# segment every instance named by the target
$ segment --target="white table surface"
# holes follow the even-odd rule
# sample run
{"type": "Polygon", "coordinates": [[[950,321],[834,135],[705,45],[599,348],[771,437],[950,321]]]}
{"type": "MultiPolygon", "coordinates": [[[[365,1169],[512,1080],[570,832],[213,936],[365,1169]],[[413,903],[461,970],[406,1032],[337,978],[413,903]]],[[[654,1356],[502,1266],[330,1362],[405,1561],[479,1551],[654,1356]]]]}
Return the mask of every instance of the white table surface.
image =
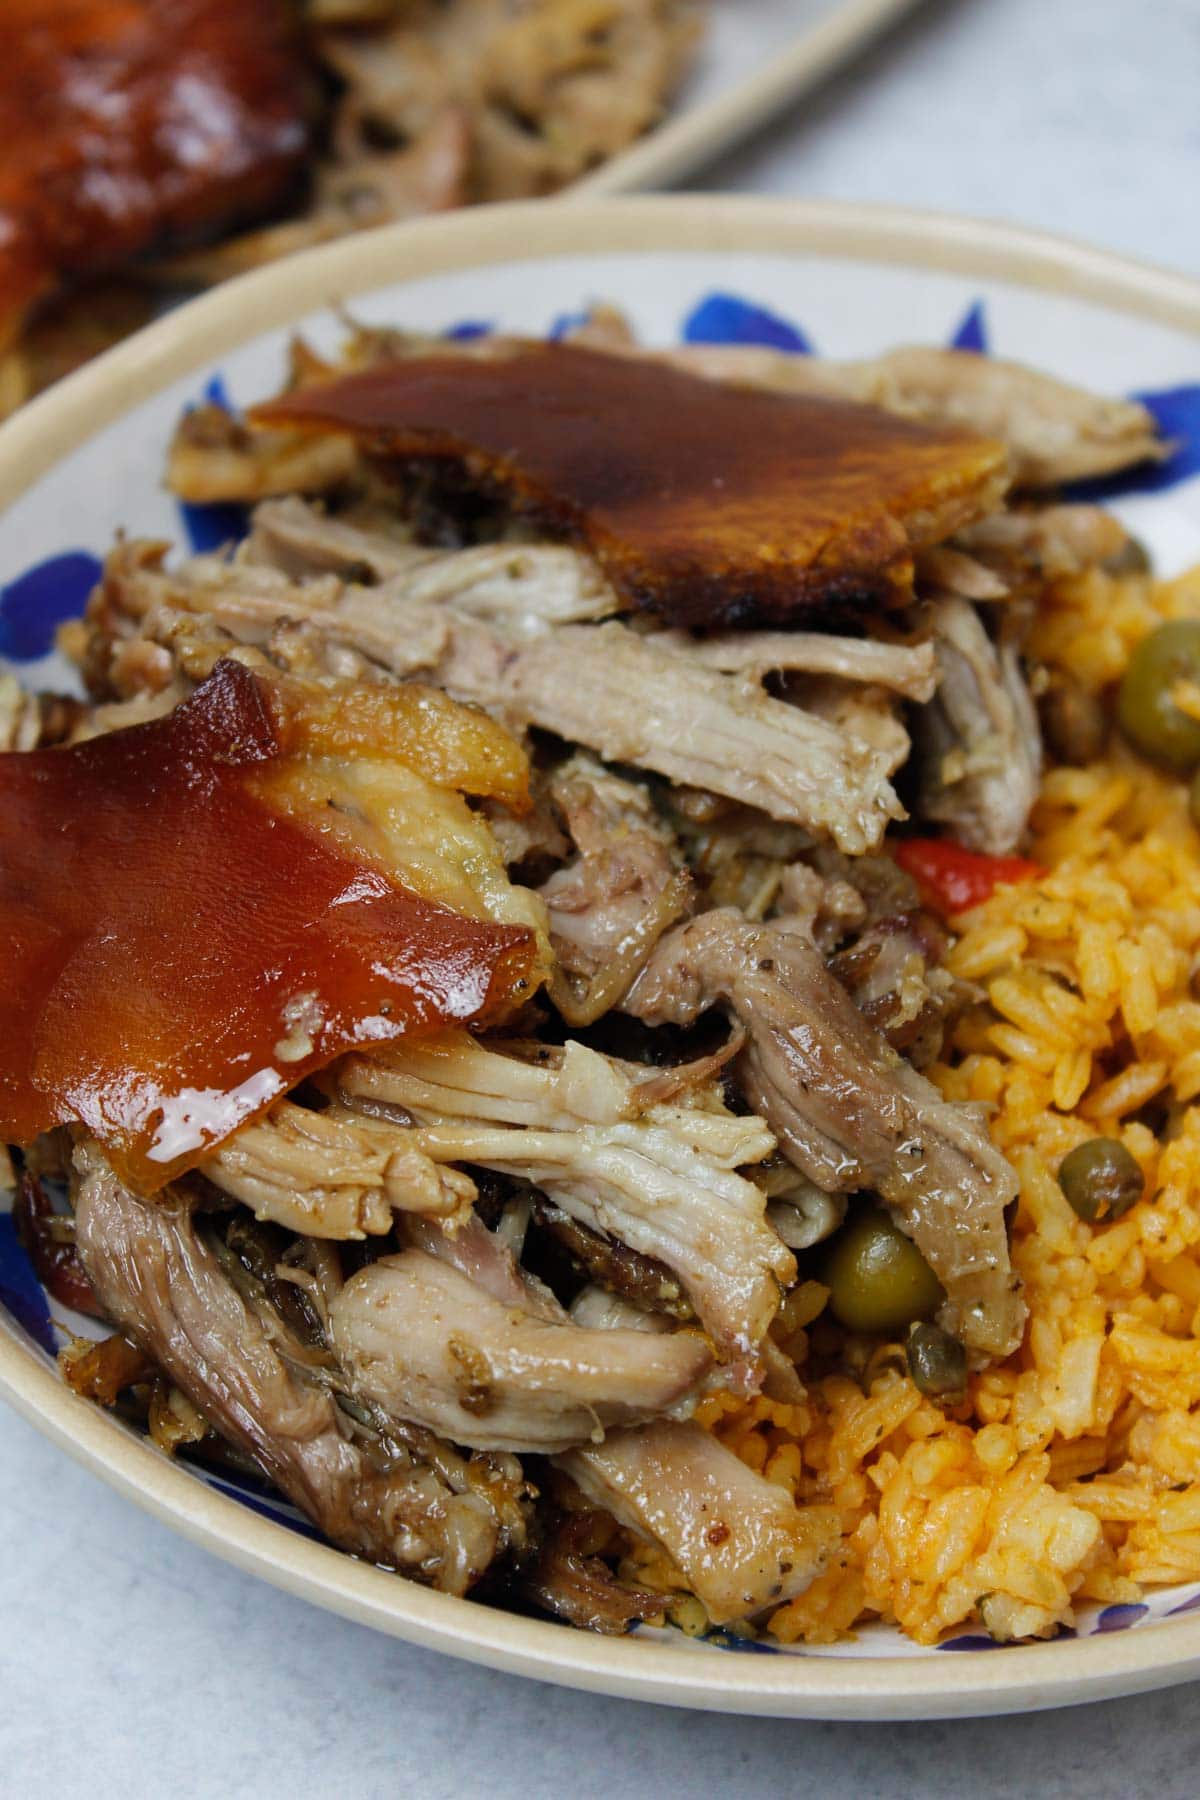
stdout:
{"type": "MultiPolygon", "coordinates": [[[[712,1793],[877,1797],[1037,1794],[1040,1800],[1169,1800],[1195,1794],[1200,1753],[1200,1686],[1015,1720],[871,1727],[721,1719],[592,1698],[478,1670],[381,1638],[279,1594],[178,1540],[65,1459],[20,1420],[0,1410],[0,1794],[6,1797],[288,1795],[544,1796],[601,1797],[712,1793]]],[[[930,0],[924,10],[818,97],[696,185],[926,206],[1000,217],[1073,234],[1200,275],[1200,0],[930,0]]]]}

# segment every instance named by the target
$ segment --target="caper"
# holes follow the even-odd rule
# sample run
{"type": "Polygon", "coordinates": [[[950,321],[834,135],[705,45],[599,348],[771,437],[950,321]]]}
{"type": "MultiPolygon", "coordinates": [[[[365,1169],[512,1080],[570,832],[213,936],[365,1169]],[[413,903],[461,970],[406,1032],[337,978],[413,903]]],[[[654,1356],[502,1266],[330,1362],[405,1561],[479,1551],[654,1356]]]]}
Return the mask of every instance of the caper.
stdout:
{"type": "Polygon", "coordinates": [[[1059,1168],[1058,1179],[1066,1200],[1079,1217],[1088,1222],[1117,1219],[1141,1198],[1144,1188],[1144,1175],[1136,1159],[1120,1140],[1096,1137],[1076,1147],[1064,1159],[1059,1168]]]}
{"type": "Polygon", "coordinates": [[[1039,717],[1047,747],[1058,761],[1074,766],[1082,766],[1097,759],[1103,751],[1106,724],[1104,707],[1099,699],[1071,681],[1064,679],[1050,687],[1039,702],[1039,717]]]}
{"type": "Polygon", "coordinates": [[[1200,620],[1179,619],[1167,622],[1143,639],[1133,652],[1121,683],[1118,701],[1118,718],[1122,731],[1133,747],[1150,759],[1175,772],[1186,773],[1200,764],[1200,719],[1177,705],[1176,688],[1183,681],[1200,683],[1200,620]]]}
{"type": "Polygon", "coordinates": [[[837,1319],[852,1331],[878,1333],[895,1331],[932,1314],[944,1299],[944,1289],[921,1254],[881,1207],[868,1206],[858,1210],[832,1240],[824,1261],[822,1279],[830,1291],[829,1308],[837,1319]]]}
{"type": "Polygon", "coordinates": [[[967,1365],[965,1351],[961,1343],[933,1323],[921,1322],[911,1326],[906,1342],[906,1353],[909,1374],[918,1390],[926,1396],[947,1400],[962,1399],[966,1390],[967,1365]]]}
{"type": "Polygon", "coordinates": [[[1107,574],[1120,576],[1152,573],[1152,562],[1144,543],[1131,536],[1127,536],[1120,549],[1104,559],[1103,567],[1107,574]]]}

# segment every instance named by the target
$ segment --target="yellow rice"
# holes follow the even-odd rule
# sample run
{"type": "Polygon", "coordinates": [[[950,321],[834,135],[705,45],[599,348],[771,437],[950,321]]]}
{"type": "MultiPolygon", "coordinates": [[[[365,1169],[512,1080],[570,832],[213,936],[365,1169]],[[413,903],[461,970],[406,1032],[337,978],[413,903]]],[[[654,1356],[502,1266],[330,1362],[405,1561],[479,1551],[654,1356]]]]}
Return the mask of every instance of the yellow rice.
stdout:
{"type": "MultiPolygon", "coordinates": [[[[987,995],[960,1023],[934,1078],[948,1098],[986,1103],[995,1139],[1017,1167],[1021,1190],[1012,1248],[1031,1313],[1023,1347],[1004,1364],[972,1378],[970,1398],[950,1415],[916,1393],[897,1352],[849,1340],[840,1346],[850,1373],[810,1380],[803,1405],[711,1397],[699,1416],[747,1462],[806,1501],[831,1501],[843,1512],[842,1555],[806,1594],[776,1610],[768,1629],[782,1641],[830,1642],[874,1616],[894,1621],[922,1644],[973,1621],[1003,1638],[1051,1634],[1083,1602],[1137,1601],[1147,1584],[1200,1580],[1200,1104],[1200,1001],[1192,992],[1200,961],[1200,835],[1189,820],[1186,787],[1135,760],[1114,738],[1106,758],[1085,768],[1050,767],[1033,820],[1030,853],[1047,871],[1043,879],[1002,889],[959,921],[949,966],[987,995]],[[1099,1134],[1122,1138],[1147,1174],[1146,1197],[1115,1224],[1093,1228],[1075,1217],[1053,1174],[1072,1146],[1099,1134]],[[1136,1116],[1151,1102],[1166,1116],[1156,1133],[1136,1116]]],[[[1200,616],[1200,570],[1171,584],[1092,573],[1052,587],[1030,640],[1032,661],[1063,669],[1092,693],[1111,693],[1135,643],[1165,617],[1200,616]]],[[[635,1578],[678,1593],[683,1581],[649,1548],[633,1548],[623,1566],[635,1578]]],[[[808,1337],[827,1354],[841,1341],[820,1317],[792,1335],[802,1374],[808,1337]]],[[[798,1319],[812,1319],[811,1293],[798,1319]]]]}

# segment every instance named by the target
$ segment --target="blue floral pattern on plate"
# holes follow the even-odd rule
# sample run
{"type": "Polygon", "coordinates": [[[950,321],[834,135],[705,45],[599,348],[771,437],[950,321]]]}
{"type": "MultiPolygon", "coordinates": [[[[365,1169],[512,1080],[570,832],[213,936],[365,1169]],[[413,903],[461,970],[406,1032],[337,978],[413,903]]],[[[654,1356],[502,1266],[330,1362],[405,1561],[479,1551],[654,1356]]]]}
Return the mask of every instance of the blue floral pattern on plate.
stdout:
{"type": "Polygon", "coordinates": [[[968,309],[950,339],[950,347],[985,354],[989,348],[985,307],[983,300],[976,300],[968,309]]]}
{"type": "Polygon", "coordinates": [[[684,342],[691,344],[751,344],[799,354],[811,354],[813,349],[810,339],[799,326],[766,307],[739,296],[722,292],[713,292],[702,298],[686,317],[681,334],[684,342]]]}
{"type": "Polygon", "coordinates": [[[103,569],[97,556],[82,550],[70,550],[36,563],[0,589],[0,656],[18,664],[37,660],[52,650],[57,626],[80,615],[103,569]]]}

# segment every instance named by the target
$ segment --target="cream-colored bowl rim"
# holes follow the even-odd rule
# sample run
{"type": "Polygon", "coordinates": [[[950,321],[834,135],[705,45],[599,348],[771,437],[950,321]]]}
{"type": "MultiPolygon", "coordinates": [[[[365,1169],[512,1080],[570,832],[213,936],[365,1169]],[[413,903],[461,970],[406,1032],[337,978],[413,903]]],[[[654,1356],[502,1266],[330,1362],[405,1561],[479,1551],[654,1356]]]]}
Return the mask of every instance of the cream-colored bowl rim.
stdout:
{"type": "MultiPolygon", "coordinates": [[[[125,1496],[227,1561],[349,1618],[413,1642],[497,1668],[614,1695],[736,1712],[857,1719],[912,1718],[1029,1710],[1148,1689],[1200,1676],[1200,1613],[1119,1633],[981,1653],[886,1657],[754,1656],[702,1652],[653,1641],[602,1638],[429,1592],[283,1528],[207,1487],[71,1392],[24,1348],[8,1321],[0,1320],[0,1394],[39,1429],[125,1496]]],[[[892,209],[738,197],[660,196],[617,200],[524,203],[441,216],[315,249],[227,284],[162,319],[34,401],[0,428],[0,507],[6,506],[81,442],[166,385],[213,362],[257,335],[376,289],[452,271],[549,257],[692,251],[838,257],[955,273],[1057,292],[1200,335],[1200,282],[1074,244],[998,224],[892,209]]]]}

